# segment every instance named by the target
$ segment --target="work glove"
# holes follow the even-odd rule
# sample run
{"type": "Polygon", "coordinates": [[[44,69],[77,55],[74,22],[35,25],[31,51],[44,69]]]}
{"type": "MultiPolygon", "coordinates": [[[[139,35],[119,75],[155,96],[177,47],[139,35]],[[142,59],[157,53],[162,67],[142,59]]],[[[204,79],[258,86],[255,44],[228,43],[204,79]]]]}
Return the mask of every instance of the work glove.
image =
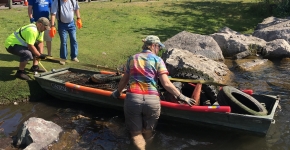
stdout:
{"type": "Polygon", "coordinates": [[[110,97],[117,99],[119,97],[120,97],[121,94],[120,93],[118,90],[114,90],[116,91],[113,91],[110,97]]]}
{"type": "Polygon", "coordinates": [[[186,103],[190,106],[195,105],[196,101],[194,99],[187,97],[182,94],[180,94],[177,98],[178,102],[181,103],[186,103]]]}
{"type": "Polygon", "coordinates": [[[40,59],[46,59],[47,56],[49,56],[45,54],[41,54],[41,55],[37,57],[40,59]]]}
{"type": "Polygon", "coordinates": [[[30,18],[30,23],[34,23],[35,21],[35,19],[34,18],[30,18]]]}
{"type": "Polygon", "coordinates": [[[54,26],[52,27],[51,28],[49,35],[50,33],[50,37],[54,38],[53,37],[55,36],[56,32],[56,28],[54,26]]]}
{"type": "Polygon", "coordinates": [[[82,28],[82,22],[80,18],[79,19],[78,18],[76,22],[78,29],[82,28]]]}

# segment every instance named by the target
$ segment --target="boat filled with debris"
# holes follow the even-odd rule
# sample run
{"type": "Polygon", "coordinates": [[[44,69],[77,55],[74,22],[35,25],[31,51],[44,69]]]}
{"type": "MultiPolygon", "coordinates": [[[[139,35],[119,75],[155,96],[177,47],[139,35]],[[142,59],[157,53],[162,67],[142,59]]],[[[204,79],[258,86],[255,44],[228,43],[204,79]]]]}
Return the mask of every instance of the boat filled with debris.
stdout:
{"type": "MultiPolygon", "coordinates": [[[[181,104],[174,101],[174,97],[170,97],[161,84],[159,88],[161,100],[161,119],[164,118],[176,121],[193,124],[214,127],[223,127],[229,129],[233,129],[252,132],[262,135],[266,135],[271,125],[275,123],[274,116],[280,99],[279,96],[254,94],[248,91],[243,91],[230,86],[224,86],[219,89],[215,99],[209,98],[206,97],[208,91],[204,90],[201,92],[200,101],[200,105],[191,107],[185,104],[181,104]]],[[[101,107],[105,107],[122,110],[126,93],[125,89],[119,99],[110,98],[112,91],[116,89],[119,81],[122,77],[122,74],[104,71],[92,71],[73,68],[63,68],[58,70],[52,69],[51,71],[35,75],[35,78],[41,87],[49,94],[61,100],[91,104],[101,107]]],[[[178,83],[180,83],[181,87],[180,91],[187,96],[193,96],[193,93],[198,84],[189,83],[184,80],[180,79],[178,83]]]]}

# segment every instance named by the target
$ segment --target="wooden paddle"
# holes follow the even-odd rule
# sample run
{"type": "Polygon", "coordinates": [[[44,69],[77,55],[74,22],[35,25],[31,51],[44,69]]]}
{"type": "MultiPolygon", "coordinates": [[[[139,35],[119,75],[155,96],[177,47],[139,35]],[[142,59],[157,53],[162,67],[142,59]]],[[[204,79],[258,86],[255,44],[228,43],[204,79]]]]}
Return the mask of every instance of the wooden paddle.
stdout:
{"type": "MultiPolygon", "coordinates": [[[[173,81],[185,82],[192,83],[196,83],[207,84],[219,86],[225,86],[227,85],[211,81],[199,80],[189,79],[173,78],[169,77],[170,80],[173,81]]],[[[66,59],[65,62],[70,63],[76,63],[78,64],[86,67],[97,68],[101,70],[109,71],[114,72],[120,73],[124,73],[125,72],[117,69],[113,69],[106,66],[96,65],[90,64],[86,64],[78,62],[67,60],[66,59]]],[[[55,62],[64,61],[64,59],[59,58],[47,57],[46,56],[46,60],[54,61],[55,62]]]]}

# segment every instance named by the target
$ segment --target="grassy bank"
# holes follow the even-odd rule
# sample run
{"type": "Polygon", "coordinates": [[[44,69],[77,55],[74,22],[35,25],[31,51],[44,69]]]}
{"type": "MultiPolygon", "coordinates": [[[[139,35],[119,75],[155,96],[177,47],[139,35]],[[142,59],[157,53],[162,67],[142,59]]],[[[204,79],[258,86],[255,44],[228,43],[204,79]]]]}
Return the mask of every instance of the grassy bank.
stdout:
{"type": "MultiPolygon", "coordinates": [[[[170,0],[150,1],[134,1],[130,3],[124,0],[115,0],[106,2],[80,2],[80,11],[83,24],[83,28],[77,31],[77,37],[79,45],[79,64],[71,63],[66,64],[65,67],[71,66],[85,68],[82,64],[106,65],[111,67],[115,67],[124,63],[128,56],[139,51],[142,45],[141,39],[151,34],[157,35],[164,41],[178,33],[185,30],[193,33],[206,35],[214,33],[219,29],[225,26],[242,33],[252,33],[257,23],[261,22],[265,17],[249,11],[251,7],[256,1],[243,0],[238,2],[234,0],[230,1],[209,0],[197,1],[170,0]]],[[[0,39],[1,43],[0,50],[0,104],[31,99],[32,98],[38,99],[45,94],[36,81],[25,81],[15,78],[14,75],[18,68],[19,62],[19,58],[8,53],[4,47],[4,42],[7,36],[23,25],[30,23],[27,14],[27,7],[19,8],[10,9],[0,9],[0,39]]],[[[59,57],[59,47],[60,41],[58,35],[53,40],[52,53],[54,57],[59,57]]],[[[46,61],[42,61],[43,66],[48,70],[61,68],[65,66],[46,61]]],[[[26,67],[27,71],[31,66],[31,62],[26,67]]],[[[96,68],[86,68],[92,70],[96,68]]]]}

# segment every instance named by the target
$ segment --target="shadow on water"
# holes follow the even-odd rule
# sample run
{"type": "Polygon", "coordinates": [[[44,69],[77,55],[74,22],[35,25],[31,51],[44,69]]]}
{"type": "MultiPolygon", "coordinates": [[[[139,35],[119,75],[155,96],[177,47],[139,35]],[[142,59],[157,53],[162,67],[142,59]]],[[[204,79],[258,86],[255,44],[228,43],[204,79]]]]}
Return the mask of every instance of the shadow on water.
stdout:
{"type": "Polygon", "coordinates": [[[169,122],[160,121],[158,125],[156,137],[154,145],[158,147],[156,149],[185,149],[183,150],[190,149],[199,149],[197,150],[206,149],[232,149],[235,147],[241,148],[253,143],[257,144],[260,143],[265,144],[266,142],[264,137],[252,135],[247,133],[239,132],[223,129],[224,130],[215,129],[204,127],[185,124],[183,125],[181,124],[173,125],[169,122]]]}

